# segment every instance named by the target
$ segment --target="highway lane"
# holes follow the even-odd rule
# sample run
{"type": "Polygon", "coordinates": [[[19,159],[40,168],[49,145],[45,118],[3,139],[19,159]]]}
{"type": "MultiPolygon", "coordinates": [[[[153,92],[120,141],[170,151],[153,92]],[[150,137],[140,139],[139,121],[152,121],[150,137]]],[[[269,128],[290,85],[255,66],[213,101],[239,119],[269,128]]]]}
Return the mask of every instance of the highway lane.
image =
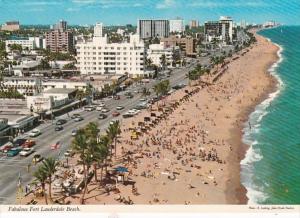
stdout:
{"type": "MultiPolygon", "coordinates": [[[[142,94],[134,94],[133,99],[127,99],[124,95],[124,91],[118,94],[122,95],[120,100],[106,99],[104,100],[106,105],[111,111],[107,113],[107,118],[103,120],[98,120],[99,111],[86,112],[82,109],[78,109],[70,113],[69,116],[75,113],[79,113],[84,119],[84,121],[76,122],[67,116],[66,114],[56,118],[56,120],[63,118],[67,120],[67,123],[63,125],[64,129],[61,131],[54,131],[56,121],[43,124],[37,128],[41,130],[42,134],[35,138],[37,144],[34,146],[35,154],[39,154],[45,157],[53,156],[60,159],[64,158],[64,152],[69,148],[72,139],[71,132],[73,129],[83,127],[90,122],[97,122],[102,133],[104,132],[108,126],[110,121],[114,119],[119,119],[122,123],[122,116],[113,118],[111,114],[119,104],[125,107],[120,111],[121,115],[138,104],[142,94]],[[51,150],[50,146],[58,141],[60,140],[61,146],[58,150],[51,150]]],[[[18,175],[21,174],[22,182],[23,186],[31,182],[33,178],[31,173],[37,168],[32,163],[33,154],[27,157],[23,157],[17,156],[12,158],[6,157],[0,157],[0,170],[1,174],[0,181],[0,197],[5,204],[14,204],[16,201],[16,191],[18,180],[18,175]],[[27,172],[27,166],[31,163],[30,172],[27,172]]],[[[187,79],[185,79],[185,74],[194,67],[196,63],[192,63],[190,66],[183,68],[173,70],[171,77],[169,78],[171,86],[181,83],[187,83],[187,79]]],[[[150,82],[144,85],[138,85],[127,90],[133,93],[143,87],[150,88],[160,81],[152,80],[150,82]]],[[[150,97],[155,95],[153,92],[150,97]]]]}

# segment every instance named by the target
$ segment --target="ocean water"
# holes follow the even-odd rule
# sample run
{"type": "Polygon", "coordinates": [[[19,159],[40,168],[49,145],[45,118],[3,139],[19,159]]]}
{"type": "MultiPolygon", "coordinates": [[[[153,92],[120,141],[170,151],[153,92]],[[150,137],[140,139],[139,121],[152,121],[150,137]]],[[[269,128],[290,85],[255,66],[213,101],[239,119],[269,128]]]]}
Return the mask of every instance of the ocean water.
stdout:
{"type": "Polygon", "coordinates": [[[251,130],[247,122],[244,127],[243,141],[250,146],[246,154],[245,159],[241,161],[241,176],[242,184],[246,187],[249,204],[300,204],[300,26],[283,26],[272,29],[263,30],[258,33],[280,46],[278,54],[280,58],[268,71],[278,79],[278,84],[276,92],[270,94],[269,98],[256,107],[255,111],[250,115],[249,120],[251,124],[251,130]]]}

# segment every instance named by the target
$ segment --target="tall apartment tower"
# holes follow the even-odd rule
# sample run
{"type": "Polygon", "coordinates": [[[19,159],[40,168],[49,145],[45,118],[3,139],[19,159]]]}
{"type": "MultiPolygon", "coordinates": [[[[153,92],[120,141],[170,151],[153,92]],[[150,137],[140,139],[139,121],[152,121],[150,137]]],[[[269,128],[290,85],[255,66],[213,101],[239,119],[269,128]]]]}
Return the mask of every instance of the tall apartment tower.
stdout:
{"type": "Polygon", "coordinates": [[[66,31],[67,29],[67,22],[63,20],[60,20],[56,25],[55,23],[54,28],[55,30],[66,31]]]}
{"type": "Polygon", "coordinates": [[[94,27],[94,37],[102,37],[103,35],[103,24],[101,23],[96,23],[96,25],[94,27]]]}
{"type": "Polygon", "coordinates": [[[72,32],[68,31],[67,30],[67,22],[62,20],[60,20],[54,27],[54,29],[49,32],[46,33],[46,43],[47,49],[48,49],[52,52],[72,52],[74,49],[74,37],[72,32]]]}
{"type": "Polygon", "coordinates": [[[137,31],[141,39],[144,39],[156,37],[160,38],[167,37],[169,36],[170,28],[169,20],[154,20],[148,19],[150,20],[138,20],[138,27],[137,31]]]}
{"type": "Polygon", "coordinates": [[[170,33],[181,33],[185,31],[184,20],[180,18],[176,18],[176,19],[169,20],[170,30],[169,28],[170,33]]]}

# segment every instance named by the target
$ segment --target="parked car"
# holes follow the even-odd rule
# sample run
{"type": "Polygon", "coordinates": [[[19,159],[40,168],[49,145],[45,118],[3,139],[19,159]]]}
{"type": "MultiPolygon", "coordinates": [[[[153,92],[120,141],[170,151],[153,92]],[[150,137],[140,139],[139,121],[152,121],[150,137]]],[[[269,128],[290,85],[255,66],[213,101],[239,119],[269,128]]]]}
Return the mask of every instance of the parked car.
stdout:
{"type": "Polygon", "coordinates": [[[59,131],[63,130],[63,126],[62,125],[58,125],[55,127],[55,131],[59,131]]]}
{"type": "Polygon", "coordinates": [[[120,96],[118,95],[114,95],[113,98],[115,100],[120,100],[120,96]]]}
{"type": "Polygon", "coordinates": [[[116,117],[120,115],[121,114],[117,111],[114,111],[112,114],[113,117],[116,117]]]}
{"type": "Polygon", "coordinates": [[[31,137],[36,137],[40,135],[41,133],[42,132],[38,129],[35,129],[33,130],[29,133],[30,138],[31,137]]]}
{"type": "Polygon", "coordinates": [[[101,111],[103,108],[103,106],[97,106],[96,109],[97,111],[101,111]]]}
{"type": "Polygon", "coordinates": [[[78,131],[77,129],[73,129],[71,134],[72,136],[76,136],[78,131]]]}
{"type": "Polygon", "coordinates": [[[34,140],[28,139],[21,145],[23,148],[29,148],[33,147],[36,143],[34,140]]]}
{"type": "Polygon", "coordinates": [[[108,108],[104,108],[100,111],[103,113],[106,113],[110,111],[108,108]]]}
{"type": "Polygon", "coordinates": [[[40,154],[35,154],[32,160],[32,163],[35,164],[36,164],[44,159],[40,154]]]}
{"type": "Polygon", "coordinates": [[[0,149],[1,152],[6,153],[11,150],[14,146],[13,143],[9,142],[7,142],[7,143],[1,146],[0,149]]]}
{"type": "Polygon", "coordinates": [[[7,152],[7,157],[13,157],[17,155],[21,152],[21,149],[17,148],[13,148],[7,152]]]}
{"type": "Polygon", "coordinates": [[[123,114],[123,118],[129,118],[134,116],[134,115],[127,112],[128,113],[123,114]]]}
{"type": "Polygon", "coordinates": [[[31,148],[25,148],[21,151],[20,152],[20,156],[25,157],[26,157],[32,154],[33,152],[34,154],[34,150],[31,148]]]}
{"type": "Polygon", "coordinates": [[[78,118],[77,116],[74,120],[75,122],[79,122],[83,120],[83,119],[80,115],[78,118]]]}
{"type": "Polygon", "coordinates": [[[116,110],[123,110],[124,108],[124,107],[120,105],[116,107],[116,110]]]}
{"type": "Polygon", "coordinates": [[[94,106],[85,106],[84,109],[86,111],[92,111],[96,109],[94,106]]]}
{"type": "Polygon", "coordinates": [[[63,119],[59,119],[58,121],[57,119],[56,125],[62,125],[68,122],[66,121],[68,120],[63,119]]]}
{"type": "Polygon", "coordinates": [[[74,119],[81,116],[82,115],[76,113],[72,115],[71,118],[72,119],[74,119]]]}
{"type": "Polygon", "coordinates": [[[107,117],[107,115],[102,113],[100,115],[99,113],[98,119],[106,119],[107,117]]]}
{"type": "Polygon", "coordinates": [[[13,143],[15,147],[23,146],[21,145],[24,144],[26,140],[25,138],[18,138],[14,140],[13,143]]]}

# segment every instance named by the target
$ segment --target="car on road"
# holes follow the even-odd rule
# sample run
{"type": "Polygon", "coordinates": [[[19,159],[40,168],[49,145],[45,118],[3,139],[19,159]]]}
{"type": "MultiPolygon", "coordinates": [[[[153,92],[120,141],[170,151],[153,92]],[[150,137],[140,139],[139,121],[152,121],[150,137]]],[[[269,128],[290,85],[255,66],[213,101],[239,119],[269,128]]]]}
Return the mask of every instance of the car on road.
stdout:
{"type": "Polygon", "coordinates": [[[135,115],[139,113],[141,111],[139,110],[134,108],[130,110],[126,113],[130,114],[135,115]]]}
{"type": "Polygon", "coordinates": [[[127,112],[128,113],[123,114],[122,117],[125,118],[129,118],[134,116],[134,115],[127,112]]]}
{"type": "Polygon", "coordinates": [[[59,148],[60,146],[60,141],[57,141],[57,142],[53,144],[49,147],[51,147],[51,150],[55,150],[59,148]]]}
{"type": "Polygon", "coordinates": [[[103,106],[97,106],[96,109],[97,111],[101,111],[103,108],[103,106]]]}
{"type": "Polygon", "coordinates": [[[116,110],[123,110],[124,108],[124,107],[120,105],[116,107],[116,110]]]}
{"type": "Polygon", "coordinates": [[[148,100],[144,98],[140,98],[142,99],[139,99],[139,101],[144,102],[148,100]]]}
{"type": "Polygon", "coordinates": [[[94,111],[96,108],[93,106],[85,106],[84,109],[86,111],[94,111]]]}
{"type": "Polygon", "coordinates": [[[99,113],[98,119],[106,119],[107,117],[107,115],[102,113],[100,115],[99,113]]]}
{"type": "Polygon", "coordinates": [[[106,113],[110,111],[108,108],[104,108],[100,111],[103,113],[106,113]]]}
{"type": "Polygon", "coordinates": [[[41,131],[38,129],[33,129],[29,134],[30,137],[36,137],[40,135],[41,135],[41,131]]]}
{"type": "Polygon", "coordinates": [[[59,125],[55,127],[55,131],[59,131],[63,130],[63,126],[61,125],[59,125]]]}
{"type": "Polygon", "coordinates": [[[72,136],[76,136],[78,131],[77,129],[73,129],[71,133],[72,136]]]}
{"type": "Polygon", "coordinates": [[[0,149],[1,152],[6,153],[11,150],[14,146],[13,143],[9,142],[7,142],[7,143],[1,146],[0,149]]]}
{"type": "Polygon", "coordinates": [[[12,148],[12,149],[8,151],[6,155],[8,156],[6,157],[13,157],[17,155],[21,152],[21,149],[17,148],[12,148]]]}
{"type": "Polygon", "coordinates": [[[34,140],[28,139],[21,145],[23,149],[24,148],[29,148],[33,147],[36,143],[34,140]]]}
{"type": "Polygon", "coordinates": [[[15,147],[23,146],[21,145],[25,143],[27,139],[23,138],[18,138],[14,140],[13,143],[15,147]]]}
{"type": "Polygon", "coordinates": [[[79,122],[83,120],[83,117],[79,116],[80,117],[76,117],[74,120],[75,122],[79,122]]]}
{"type": "Polygon", "coordinates": [[[66,121],[68,120],[63,119],[59,119],[58,121],[57,119],[56,125],[62,125],[68,122],[66,121]]]}
{"type": "Polygon", "coordinates": [[[97,106],[101,107],[105,107],[105,103],[104,102],[100,102],[97,106]]]}
{"type": "Polygon", "coordinates": [[[32,160],[32,163],[35,164],[36,164],[44,159],[40,154],[35,154],[32,160]]]}
{"type": "Polygon", "coordinates": [[[117,111],[113,111],[115,112],[112,112],[112,116],[115,117],[119,116],[121,114],[117,111]]]}
{"type": "Polygon", "coordinates": [[[114,95],[113,98],[115,100],[120,100],[120,96],[118,95],[114,95]]]}
{"type": "Polygon", "coordinates": [[[127,95],[126,98],[129,99],[133,98],[133,95],[127,95]]]}
{"type": "Polygon", "coordinates": [[[33,152],[34,154],[34,150],[31,148],[23,148],[22,151],[21,150],[19,154],[21,155],[19,156],[26,157],[32,154],[33,152]]]}
{"type": "Polygon", "coordinates": [[[76,113],[72,115],[71,118],[72,119],[74,119],[81,116],[80,114],[76,113]]]}

